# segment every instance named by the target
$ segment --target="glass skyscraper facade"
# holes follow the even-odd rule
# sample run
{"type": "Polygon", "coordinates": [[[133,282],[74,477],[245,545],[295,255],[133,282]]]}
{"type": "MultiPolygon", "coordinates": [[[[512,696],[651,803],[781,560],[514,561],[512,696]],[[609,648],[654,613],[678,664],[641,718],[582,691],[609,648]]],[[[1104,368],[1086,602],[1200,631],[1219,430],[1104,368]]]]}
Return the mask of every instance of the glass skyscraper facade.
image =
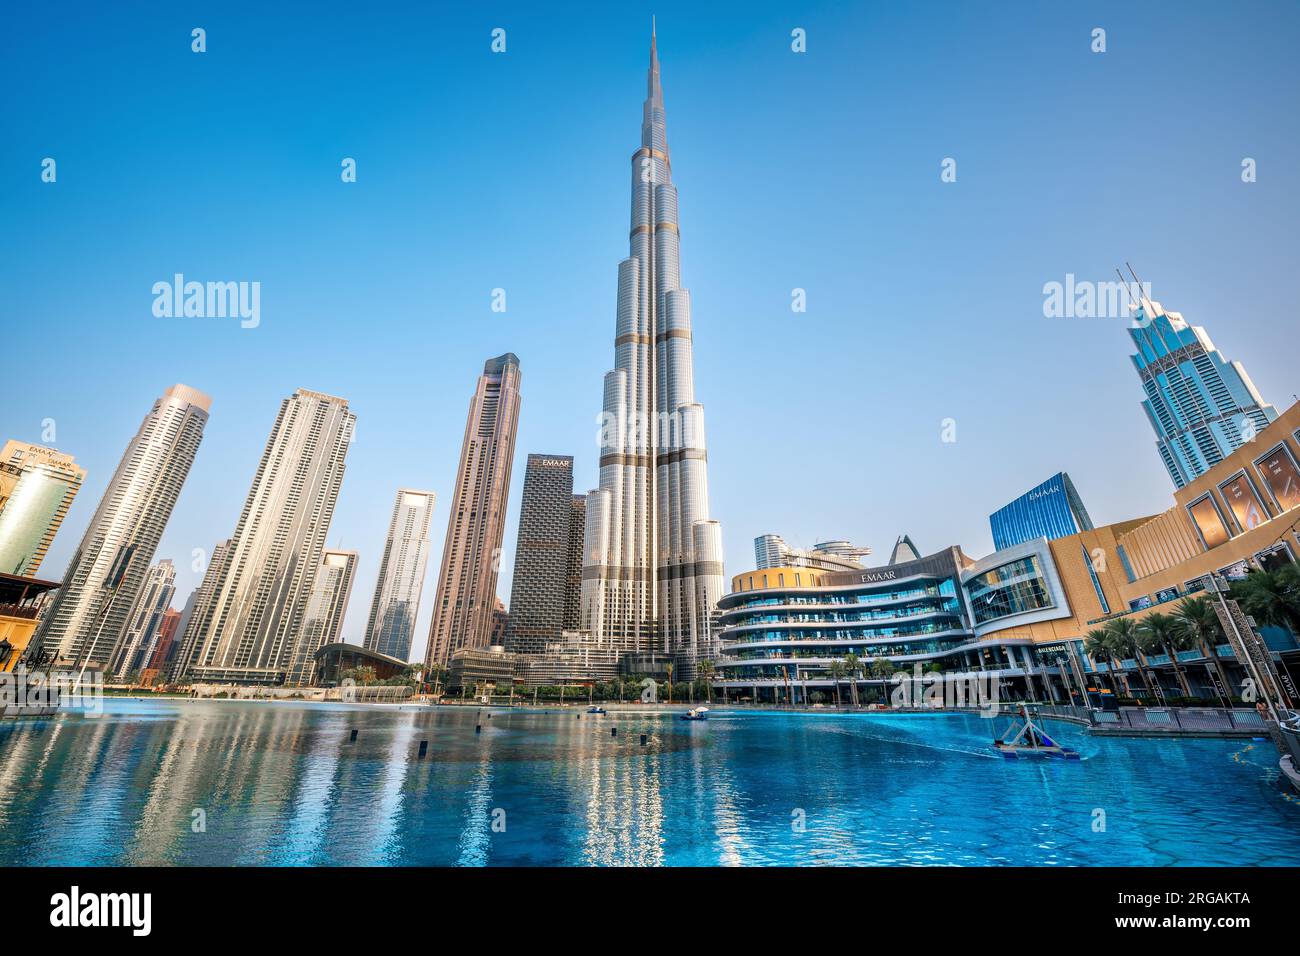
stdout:
{"type": "Polygon", "coordinates": [[[403,660],[408,660],[425,576],[430,542],[429,532],[436,496],[430,491],[400,489],[394,506],[368,621],[364,645],[367,649],[403,660]]]}
{"type": "Polygon", "coordinates": [[[561,455],[530,454],[527,460],[521,507],[508,621],[504,641],[507,650],[516,653],[540,654],[547,646],[560,640],[562,629],[576,625],[565,620],[566,606],[576,610],[578,601],[570,595],[572,565],[581,556],[581,536],[575,541],[572,534],[574,516],[573,475],[573,457],[561,455]],[[577,556],[571,552],[576,545],[577,556]]]}
{"type": "Polygon", "coordinates": [[[1240,362],[1225,360],[1202,327],[1189,326],[1178,312],[1166,312],[1158,303],[1144,298],[1129,332],[1138,350],[1132,357],[1146,394],[1143,406],[1157,437],[1157,450],[1176,487],[1181,488],[1210,469],[1237,448],[1249,440],[1278,416],[1275,408],[1262,399],[1240,362]]]}
{"type": "Polygon", "coordinates": [[[1037,537],[1045,537],[1052,540],[1093,528],[1093,524],[1068,474],[1060,472],[990,515],[989,521],[996,550],[1001,550],[1037,537]]]}

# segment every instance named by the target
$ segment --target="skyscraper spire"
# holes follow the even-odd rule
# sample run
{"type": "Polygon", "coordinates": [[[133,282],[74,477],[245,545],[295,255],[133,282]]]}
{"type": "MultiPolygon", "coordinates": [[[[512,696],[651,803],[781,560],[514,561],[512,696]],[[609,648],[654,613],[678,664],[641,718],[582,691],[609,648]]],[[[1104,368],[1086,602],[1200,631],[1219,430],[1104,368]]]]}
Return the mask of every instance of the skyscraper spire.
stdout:
{"type": "Polygon", "coordinates": [[[654,19],[652,14],[652,33],[650,49],[650,60],[648,72],[647,93],[647,99],[662,109],[663,101],[654,19]]]}
{"type": "Polygon", "coordinates": [[[592,636],[621,650],[667,652],[677,659],[681,677],[691,679],[696,661],[714,655],[711,618],[724,588],[720,528],[709,516],[703,409],[694,399],[690,295],[680,284],[677,190],[672,182],[654,25],[640,146],[632,155],[630,255],[620,263],[616,312],[615,367],[605,376],[599,488],[588,495],[582,592],[582,623],[592,636]]]}

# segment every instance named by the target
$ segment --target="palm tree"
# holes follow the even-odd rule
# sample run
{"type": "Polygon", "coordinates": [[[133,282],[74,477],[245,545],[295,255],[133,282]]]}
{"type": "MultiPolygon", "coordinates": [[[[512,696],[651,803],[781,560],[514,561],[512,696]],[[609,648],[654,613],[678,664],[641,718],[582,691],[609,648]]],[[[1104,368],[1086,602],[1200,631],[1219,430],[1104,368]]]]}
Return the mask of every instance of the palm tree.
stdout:
{"type": "Polygon", "coordinates": [[[851,652],[844,657],[844,664],[847,676],[850,677],[852,681],[850,685],[852,701],[855,709],[859,707],[857,688],[857,681],[861,671],[861,664],[860,660],[856,654],[851,652]]]}
{"type": "Polygon", "coordinates": [[[1251,570],[1244,579],[1234,582],[1230,585],[1233,599],[1237,600],[1244,611],[1264,624],[1288,628],[1296,635],[1300,635],[1300,567],[1293,563],[1273,571],[1251,570]]]}
{"type": "Polygon", "coordinates": [[[826,669],[827,675],[833,679],[836,699],[836,704],[837,708],[841,706],[840,691],[840,683],[847,673],[847,669],[842,661],[834,660],[826,669]]]}
{"type": "MultiPolygon", "coordinates": [[[[870,671],[872,676],[887,682],[893,675],[895,671],[894,665],[886,658],[878,658],[871,663],[870,671]]],[[[883,703],[889,703],[889,696],[886,687],[886,685],[882,684],[881,697],[883,703]]]]}
{"type": "Polygon", "coordinates": [[[668,694],[668,703],[672,705],[672,693],[673,687],[672,682],[672,678],[674,666],[672,661],[668,661],[666,664],[667,682],[668,694]]]}
{"type": "Polygon", "coordinates": [[[705,683],[708,704],[712,704],[711,691],[711,680],[715,672],[715,667],[711,659],[703,659],[697,663],[697,674],[705,683]]]}
{"type": "Polygon", "coordinates": [[[1139,627],[1141,631],[1151,643],[1163,649],[1169,657],[1174,669],[1176,677],[1184,698],[1192,698],[1190,688],[1177,657],[1179,650],[1183,649],[1184,639],[1184,632],[1173,616],[1162,612],[1153,612],[1143,619],[1139,627]]]}
{"type": "Polygon", "coordinates": [[[1118,688],[1115,681],[1112,666],[1113,659],[1110,635],[1103,628],[1096,628],[1086,633],[1084,641],[1084,650],[1095,663],[1106,663],[1105,676],[1113,695],[1118,696],[1118,688]]]}
{"type": "MultiPolygon", "coordinates": [[[[1138,671],[1148,696],[1157,701],[1160,696],[1156,691],[1156,684],[1152,679],[1152,668],[1141,644],[1141,633],[1138,622],[1131,618],[1115,618],[1106,624],[1106,632],[1110,637],[1113,647],[1121,659],[1131,656],[1138,664],[1138,671]]],[[[1133,689],[1128,684],[1128,676],[1122,669],[1119,673],[1130,697],[1133,689]]]]}
{"type": "Polygon", "coordinates": [[[1175,610],[1172,615],[1189,643],[1196,646],[1213,665],[1220,685],[1229,697],[1228,705],[1231,706],[1231,692],[1222,663],[1215,649],[1224,637],[1218,615],[1208,596],[1201,596],[1184,599],[1175,610]]]}

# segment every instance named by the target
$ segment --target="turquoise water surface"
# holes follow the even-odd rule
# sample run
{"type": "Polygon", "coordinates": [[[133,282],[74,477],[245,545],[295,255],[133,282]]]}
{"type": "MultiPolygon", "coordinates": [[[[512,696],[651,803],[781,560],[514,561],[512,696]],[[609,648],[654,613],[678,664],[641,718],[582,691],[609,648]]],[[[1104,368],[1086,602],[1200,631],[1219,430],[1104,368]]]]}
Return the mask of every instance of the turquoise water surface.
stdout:
{"type": "Polygon", "coordinates": [[[415,865],[1294,865],[1300,862],[1300,804],[1279,780],[1274,749],[1267,741],[1098,739],[1056,722],[1048,730],[1083,754],[1083,761],[1003,761],[988,750],[994,723],[969,715],[799,714],[715,710],[706,723],[681,722],[675,714],[613,710],[603,717],[567,710],[386,709],[289,703],[110,700],[98,718],[77,714],[0,724],[0,864],[415,865]],[[416,757],[421,740],[430,742],[426,759],[416,757]]]}

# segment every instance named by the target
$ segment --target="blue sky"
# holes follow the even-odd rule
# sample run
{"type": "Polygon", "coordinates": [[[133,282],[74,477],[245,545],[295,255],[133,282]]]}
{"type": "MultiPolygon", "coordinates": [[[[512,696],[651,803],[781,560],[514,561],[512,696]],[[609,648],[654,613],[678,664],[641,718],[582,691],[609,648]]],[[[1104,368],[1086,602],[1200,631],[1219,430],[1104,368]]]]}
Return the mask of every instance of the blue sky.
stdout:
{"type": "Polygon", "coordinates": [[[436,490],[435,543],[415,650],[423,643],[468,399],[484,358],[510,350],[522,358],[522,419],[500,591],[507,596],[526,453],[573,453],[581,491],[594,484],[601,376],[612,363],[616,264],[627,252],[629,158],[638,141],[650,14],[656,13],[675,177],[681,193],[683,283],[693,291],[697,396],[706,405],[713,515],[722,521],[729,574],[752,566],[752,537],[771,530],[800,545],[839,536],[874,546],[881,561],[904,530],[927,552],[956,543],[975,556],[992,550],[986,515],[1057,470],[1068,470],[1098,524],[1168,508],[1172,488],[1153,447],[1121,319],[1044,319],[1042,286],[1069,274],[1102,282],[1129,259],[1165,305],[1204,327],[1279,409],[1294,401],[1296,190],[1299,8],[1278,3],[718,4],[452,6],[373,4],[162,3],[9,5],[1,15],[0,270],[9,384],[0,400],[0,436],[39,441],[44,418],[90,475],[41,573],[60,577],[128,440],[156,394],[179,380],[213,395],[212,422],[157,556],[177,559],[183,596],[197,582],[188,555],[231,533],[281,398],[302,386],[348,397],[359,424],[329,542],[362,552],[345,635],[357,640],[364,624],[394,491],[404,485],[436,490]],[[193,279],[261,282],[261,326],[243,330],[235,320],[153,317],[151,285],[179,272],[193,279]],[[191,28],[207,29],[207,53],[191,53],[191,28]],[[57,183],[40,182],[42,158],[57,159],[57,183]],[[357,160],[358,182],[340,182],[342,158],[357,160]],[[1257,160],[1258,182],[1241,183],[1242,158],[1257,160]],[[506,29],[507,53],[490,52],[492,28],[506,29]],[[807,30],[807,53],[790,51],[792,28],[807,30]],[[957,182],[939,181],[943,158],[957,159],[957,182]],[[1107,29],[1107,52],[1091,53],[1091,30],[1107,29]],[[508,312],[490,311],[492,289],[506,289],[508,312]],[[794,287],[807,290],[807,313],[790,311],[794,287]],[[957,442],[941,442],[942,419],[956,419],[957,442]]]}

